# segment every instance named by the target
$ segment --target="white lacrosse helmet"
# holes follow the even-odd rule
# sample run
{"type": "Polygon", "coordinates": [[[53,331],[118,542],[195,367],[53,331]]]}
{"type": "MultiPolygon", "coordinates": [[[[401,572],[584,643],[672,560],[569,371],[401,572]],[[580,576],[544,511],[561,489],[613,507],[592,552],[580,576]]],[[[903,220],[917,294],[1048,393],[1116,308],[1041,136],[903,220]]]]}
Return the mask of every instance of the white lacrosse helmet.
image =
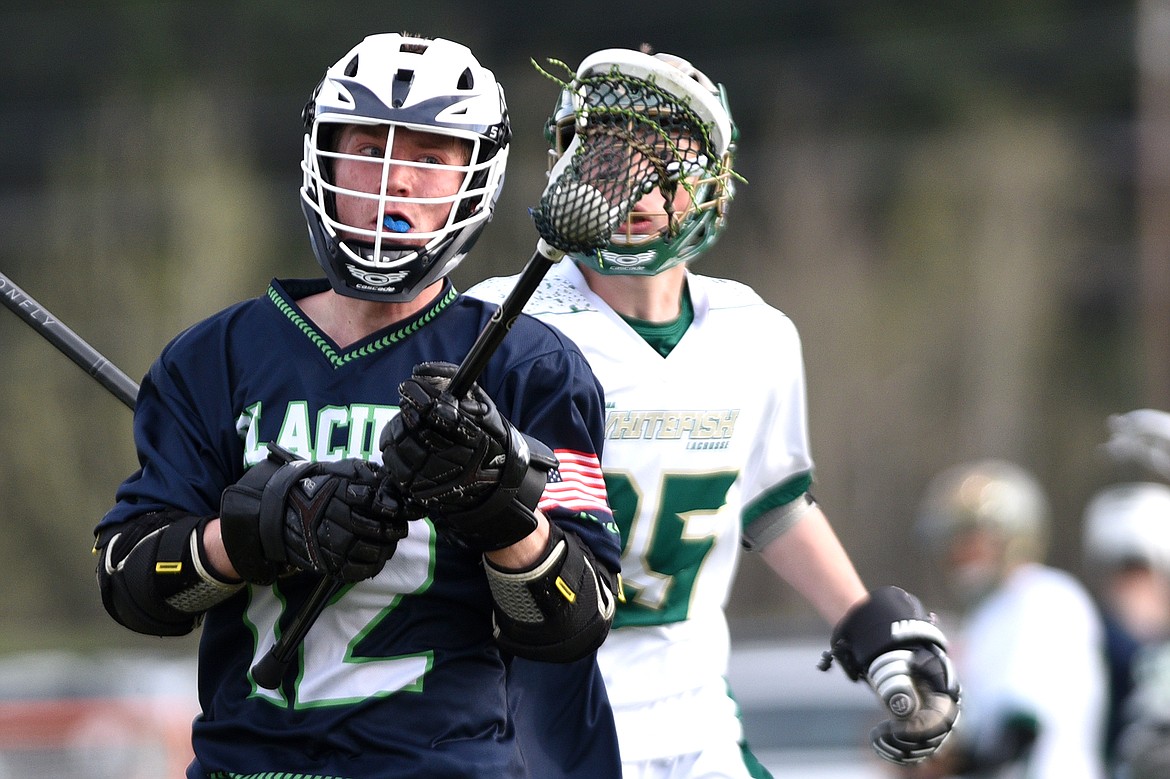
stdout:
{"type": "MultiPolygon", "coordinates": [[[[696,177],[693,202],[684,210],[670,215],[670,226],[652,235],[638,234],[631,229],[631,215],[606,246],[593,254],[569,253],[576,262],[606,275],[654,275],[670,267],[695,259],[714,243],[725,226],[728,205],[734,193],[732,167],[738,131],[732,120],[724,87],[715,83],[685,59],[666,53],[649,54],[629,49],[608,49],[594,53],[581,62],[576,72],[578,79],[617,70],[630,77],[652,81],[659,87],[682,99],[707,126],[712,148],[704,157],[703,167],[688,174],[696,177]]],[[[582,104],[581,96],[570,89],[563,89],[553,112],[546,122],[546,138],[550,145],[550,171],[563,155],[573,139],[582,104]]],[[[652,112],[655,106],[647,106],[646,110],[652,112]]]]}
{"type": "Polygon", "coordinates": [[[367,300],[391,302],[412,300],[425,287],[450,273],[468,252],[492,216],[503,183],[511,131],[503,90],[490,70],[482,67],[467,47],[450,41],[389,33],[369,36],[328,69],[303,112],[305,129],[301,198],[314,252],[337,293],[367,300]],[[340,157],[333,145],[340,127],[346,125],[385,128],[387,139],[383,177],[384,181],[397,127],[462,139],[471,147],[470,161],[462,166],[409,162],[413,167],[462,171],[462,184],[453,196],[420,198],[340,189],[331,179],[332,162],[340,157]],[[445,224],[433,232],[417,232],[393,217],[395,203],[451,204],[445,224]],[[376,201],[385,221],[356,225],[339,222],[335,202],[338,194],[376,201]],[[404,244],[404,234],[415,240],[404,244]]]}
{"type": "Polygon", "coordinates": [[[1085,560],[1091,566],[1101,569],[1121,568],[1136,563],[1170,575],[1170,486],[1149,482],[1133,482],[1109,486],[1096,493],[1086,504],[1083,517],[1083,540],[1085,560]]]}

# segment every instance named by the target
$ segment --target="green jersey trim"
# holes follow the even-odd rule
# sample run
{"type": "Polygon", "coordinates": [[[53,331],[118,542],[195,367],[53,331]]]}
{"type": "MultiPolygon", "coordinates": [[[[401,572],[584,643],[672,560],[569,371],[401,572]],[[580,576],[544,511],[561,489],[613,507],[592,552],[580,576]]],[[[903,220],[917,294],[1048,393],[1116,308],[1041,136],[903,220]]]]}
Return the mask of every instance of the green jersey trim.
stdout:
{"type": "Polygon", "coordinates": [[[373,341],[344,352],[340,353],[332,346],[327,338],[318,332],[314,326],[303,317],[295,307],[280,294],[274,287],[270,286],[267,291],[267,296],[287,318],[313,342],[335,368],[340,368],[352,361],[380,351],[403,340],[431,321],[458,297],[458,293],[453,287],[433,305],[413,321],[373,341]]]}
{"type": "Polygon", "coordinates": [[[247,774],[241,774],[230,772],[217,771],[213,772],[209,775],[210,779],[346,779],[346,777],[283,772],[267,772],[247,774]]]}
{"type": "Polygon", "coordinates": [[[741,516],[741,528],[746,528],[754,521],[764,514],[774,509],[787,505],[809,491],[812,483],[812,475],[810,471],[797,475],[762,493],[743,508],[741,516]]]}

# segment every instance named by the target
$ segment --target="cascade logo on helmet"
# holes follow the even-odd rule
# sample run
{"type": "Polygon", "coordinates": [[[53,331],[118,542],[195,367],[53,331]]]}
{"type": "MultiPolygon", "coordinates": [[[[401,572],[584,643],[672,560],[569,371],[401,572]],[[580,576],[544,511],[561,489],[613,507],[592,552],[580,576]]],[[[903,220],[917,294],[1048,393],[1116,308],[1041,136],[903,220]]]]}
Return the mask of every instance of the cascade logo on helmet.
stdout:
{"type": "Polygon", "coordinates": [[[380,273],[368,272],[351,264],[347,264],[346,269],[354,278],[362,283],[371,287],[378,288],[400,283],[407,279],[410,275],[409,271],[402,271],[394,273],[380,273]]]}
{"type": "Polygon", "coordinates": [[[601,266],[613,266],[621,268],[634,268],[646,266],[658,256],[656,252],[650,251],[627,254],[618,252],[607,248],[600,250],[601,266]]]}

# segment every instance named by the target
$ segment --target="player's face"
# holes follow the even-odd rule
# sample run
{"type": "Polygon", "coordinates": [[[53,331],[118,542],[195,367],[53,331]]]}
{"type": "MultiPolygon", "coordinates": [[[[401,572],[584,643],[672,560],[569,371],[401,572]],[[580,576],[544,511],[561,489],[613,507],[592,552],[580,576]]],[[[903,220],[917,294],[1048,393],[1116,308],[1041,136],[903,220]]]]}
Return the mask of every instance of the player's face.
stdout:
{"type": "MultiPolygon", "coordinates": [[[[382,225],[394,224],[389,235],[404,244],[423,245],[430,236],[407,237],[415,233],[429,233],[443,227],[451,210],[453,198],[462,185],[470,153],[470,142],[453,137],[394,127],[392,148],[387,156],[388,127],[348,125],[339,132],[336,151],[342,156],[335,160],[333,170],[334,182],[339,188],[377,196],[384,193],[389,200],[382,202],[376,197],[360,197],[338,193],[336,197],[337,218],[340,223],[375,232],[382,225]],[[419,202],[415,199],[430,199],[436,202],[419,202]],[[453,166],[450,170],[435,166],[453,166]]],[[[342,231],[342,237],[370,241],[369,237],[342,231]]]]}
{"type": "MultiPolygon", "coordinates": [[[[680,218],[692,205],[692,198],[686,187],[680,185],[676,189],[668,210],[666,206],[667,198],[657,188],[640,199],[632,209],[623,233],[632,236],[644,236],[664,234],[669,223],[671,213],[680,218]]],[[[693,187],[698,179],[693,177],[690,182],[693,187]]]]}
{"type": "Polygon", "coordinates": [[[1003,573],[1002,566],[1006,551],[1003,539],[992,533],[972,528],[958,532],[951,540],[947,551],[946,568],[947,584],[962,605],[969,606],[979,601],[993,590],[1000,583],[1003,573]]]}
{"type": "Polygon", "coordinates": [[[1103,601],[1113,613],[1132,634],[1146,641],[1153,641],[1165,635],[1170,624],[1170,580],[1150,566],[1138,563],[1120,566],[1110,573],[1102,588],[1103,601]]]}
{"type": "MultiPolygon", "coordinates": [[[[668,198],[657,188],[646,194],[633,206],[625,223],[613,240],[617,243],[636,243],[647,238],[665,235],[672,219],[677,223],[695,206],[692,194],[700,179],[696,177],[688,178],[689,188],[681,183],[676,187],[668,207],[668,198]]],[[[687,157],[697,145],[694,140],[684,137],[676,140],[681,156],[687,157]]]]}

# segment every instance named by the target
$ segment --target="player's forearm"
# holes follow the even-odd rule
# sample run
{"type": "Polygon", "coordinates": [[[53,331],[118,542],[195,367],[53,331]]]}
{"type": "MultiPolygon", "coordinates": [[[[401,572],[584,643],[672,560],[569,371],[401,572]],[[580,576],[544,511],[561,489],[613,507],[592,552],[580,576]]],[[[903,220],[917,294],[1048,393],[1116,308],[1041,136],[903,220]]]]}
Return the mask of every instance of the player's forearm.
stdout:
{"type": "Polygon", "coordinates": [[[847,553],[820,508],[813,506],[801,519],[762,550],[762,555],[773,571],[802,595],[830,625],[835,625],[853,605],[866,597],[867,591],[847,553]]]}
{"type": "Polygon", "coordinates": [[[489,561],[499,569],[510,570],[520,570],[528,568],[544,557],[548,546],[549,530],[549,524],[547,519],[540,510],[534,511],[536,519],[536,526],[532,533],[513,544],[498,550],[488,551],[485,555],[489,561]]]}
{"type": "Polygon", "coordinates": [[[204,531],[203,541],[208,557],[208,562],[217,576],[228,581],[238,581],[242,578],[232,564],[224,546],[221,533],[220,520],[216,518],[208,523],[204,531]]]}

